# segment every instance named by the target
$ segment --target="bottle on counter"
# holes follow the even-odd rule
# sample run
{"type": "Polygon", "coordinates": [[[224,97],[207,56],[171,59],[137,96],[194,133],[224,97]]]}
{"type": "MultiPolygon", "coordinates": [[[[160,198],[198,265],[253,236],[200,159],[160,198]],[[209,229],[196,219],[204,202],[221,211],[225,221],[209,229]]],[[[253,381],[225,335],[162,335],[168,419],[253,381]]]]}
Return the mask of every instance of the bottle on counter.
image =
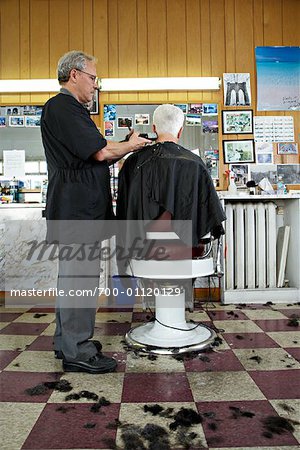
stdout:
{"type": "Polygon", "coordinates": [[[234,174],[232,174],[230,175],[228,191],[230,194],[231,195],[237,195],[237,187],[235,183],[235,179],[234,174]]]}
{"type": "Polygon", "coordinates": [[[287,191],[286,186],[283,181],[283,177],[280,175],[278,176],[277,187],[277,195],[283,195],[287,194],[287,191]]]}
{"type": "Polygon", "coordinates": [[[9,192],[12,197],[12,201],[13,203],[17,203],[18,201],[18,181],[17,181],[14,176],[13,179],[10,183],[9,190],[9,192]]]}
{"type": "Polygon", "coordinates": [[[48,186],[48,182],[46,178],[44,181],[43,179],[41,192],[42,194],[42,203],[46,203],[47,191],[48,186]]]}

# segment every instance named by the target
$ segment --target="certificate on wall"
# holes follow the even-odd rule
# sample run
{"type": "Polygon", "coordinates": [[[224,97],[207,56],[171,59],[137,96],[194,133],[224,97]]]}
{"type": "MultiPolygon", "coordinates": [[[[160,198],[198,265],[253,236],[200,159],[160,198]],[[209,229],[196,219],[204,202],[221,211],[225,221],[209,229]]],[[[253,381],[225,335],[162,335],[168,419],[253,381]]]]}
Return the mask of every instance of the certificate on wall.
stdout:
{"type": "Polygon", "coordinates": [[[21,178],[25,176],[25,150],[4,150],[3,153],[4,175],[5,178],[11,179],[14,177],[17,179],[21,178]]]}
{"type": "Polygon", "coordinates": [[[292,116],[254,116],[254,138],[255,142],[294,142],[294,122],[292,116]]]}

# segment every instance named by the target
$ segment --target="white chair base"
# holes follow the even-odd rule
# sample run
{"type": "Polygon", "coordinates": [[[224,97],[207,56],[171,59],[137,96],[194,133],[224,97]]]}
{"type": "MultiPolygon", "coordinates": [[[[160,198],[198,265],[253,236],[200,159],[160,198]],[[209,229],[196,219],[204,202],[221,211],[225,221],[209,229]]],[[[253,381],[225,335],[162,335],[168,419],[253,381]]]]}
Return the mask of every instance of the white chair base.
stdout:
{"type": "Polygon", "coordinates": [[[156,311],[155,321],[137,326],[133,328],[126,334],[125,339],[128,345],[133,348],[147,353],[164,354],[176,354],[202,350],[210,346],[216,337],[216,333],[211,329],[204,325],[186,321],[185,316],[185,296],[184,291],[177,295],[157,295],[155,299],[156,311]]]}

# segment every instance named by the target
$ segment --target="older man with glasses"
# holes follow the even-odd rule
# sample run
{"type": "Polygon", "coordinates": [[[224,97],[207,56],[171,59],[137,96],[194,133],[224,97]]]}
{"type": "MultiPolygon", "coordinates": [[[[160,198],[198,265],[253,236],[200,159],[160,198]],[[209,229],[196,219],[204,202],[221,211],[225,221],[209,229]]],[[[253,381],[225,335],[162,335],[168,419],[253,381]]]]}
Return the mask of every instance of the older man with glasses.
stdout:
{"type": "Polygon", "coordinates": [[[129,140],[123,143],[108,141],[101,134],[92,120],[86,107],[92,100],[97,89],[96,58],[79,51],[71,51],[62,56],[58,63],[58,80],[61,86],[60,93],[46,102],[44,106],[41,121],[41,130],[48,170],[48,187],[46,207],[47,231],[47,242],[59,244],[58,296],[56,300],[56,328],[54,338],[54,348],[56,357],[63,360],[64,371],[75,372],[102,373],[114,371],[117,364],[115,360],[102,354],[100,341],[93,340],[98,293],[98,288],[100,269],[100,242],[113,232],[105,227],[106,221],[114,218],[110,188],[109,162],[116,161],[128,153],[138,149],[150,141],[140,137],[134,131],[130,136],[129,140]],[[93,295],[81,295],[85,292],[93,295]]]}

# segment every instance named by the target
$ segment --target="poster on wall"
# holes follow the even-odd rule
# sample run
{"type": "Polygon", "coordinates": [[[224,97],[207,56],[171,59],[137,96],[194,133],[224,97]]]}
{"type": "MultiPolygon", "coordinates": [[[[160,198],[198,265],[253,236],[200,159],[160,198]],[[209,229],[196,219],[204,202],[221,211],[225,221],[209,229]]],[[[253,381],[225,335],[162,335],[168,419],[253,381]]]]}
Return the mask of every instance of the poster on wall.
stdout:
{"type": "Polygon", "coordinates": [[[298,144],[296,143],[279,143],[278,146],[278,154],[281,155],[285,155],[298,154],[298,144]]]}
{"type": "Polygon", "coordinates": [[[257,111],[300,111],[300,47],[275,46],[273,47],[256,47],[255,51],[257,74],[257,111]]]}
{"type": "Polygon", "coordinates": [[[251,104],[250,78],[250,73],[223,73],[224,98],[224,106],[250,106],[251,104]]]}
{"type": "Polygon", "coordinates": [[[104,112],[103,110],[104,116],[104,122],[112,121],[116,120],[116,105],[114,104],[105,104],[104,107],[104,112]]]}
{"type": "Polygon", "coordinates": [[[282,176],[285,184],[300,184],[300,164],[286,164],[280,165],[281,164],[277,165],[277,174],[282,176]]]}
{"type": "Polygon", "coordinates": [[[275,184],[277,181],[277,165],[275,164],[251,164],[250,167],[250,172],[249,177],[250,179],[255,181],[256,185],[257,184],[264,178],[268,178],[271,184],[275,184]]]}

